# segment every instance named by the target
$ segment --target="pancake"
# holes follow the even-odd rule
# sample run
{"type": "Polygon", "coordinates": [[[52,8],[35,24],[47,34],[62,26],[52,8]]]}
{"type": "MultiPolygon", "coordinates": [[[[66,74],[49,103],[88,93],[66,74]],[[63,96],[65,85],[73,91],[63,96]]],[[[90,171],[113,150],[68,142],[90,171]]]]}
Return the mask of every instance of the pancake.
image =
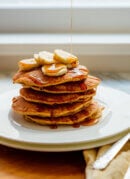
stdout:
{"type": "Polygon", "coordinates": [[[67,82],[75,81],[79,81],[84,79],[87,78],[88,72],[87,68],[84,66],[78,65],[78,67],[70,69],[67,70],[67,73],[61,76],[55,77],[57,76],[52,77],[50,76],[44,75],[41,69],[41,67],[33,69],[34,70],[26,71],[20,71],[20,70],[14,75],[13,80],[14,83],[19,83],[27,86],[31,86],[42,87],[55,85],[60,84],[67,82]]]}
{"type": "Polygon", "coordinates": [[[70,125],[80,123],[84,121],[92,119],[91,118],[92,115],[94,119],[94,113],[95,115],[95,119],[96,117],[96,116],[99,112],[100,111],[100,107],[98,103],[96,102],[92,102],[90,105],[83,110],[73,115],[66,116],[62,117],[52,118],[47,117],[31,116],[29,115],[25,116],[25,119],[29,121],[31,121],[37,123],[41,125],[56,125],[54,124],[61,125],[70,125]]]}
{"type": "Polygon", "coordinates": [[[36,91],[30,88],[21,88],[20,91],[20,96],[21,96],[26,100],[32,102],[48,104],[52,105],[57,104],[70,103],[78,101],[87,100],[88,97],[91,97],[95,95],[96,91],[96,90],[93,89],[83,93],[79,93],[63,94],[64,93],[58,94],[48,93],[44,92],[36,91]]]}
{"type": "Polygon", "coordinates": [[[80,65],[77,57],[69,53],[59,49],[57,49],[52,53],[44,51],[34,54],[32,58],[20,60],[18,64],[19,69],[13,77],[13,83],[19,83],[22,87],[19,91],[19,96],[12,98],[12,110],[17,113],[25,117],[26,120],[37,123],[43,125],[71,125],[75,126],[82,125],[92,125],[99,121],[97,119],[102,115],[102,109],[98,102],[93,101],[93,98],[96,93],[96,89],[100,82],[100,79],[94,76],[89,75],[88,69],[84,66],[80,65]]]}
{"type": "Polygon", "coordinates": [[[88,75],[88,79],[87,77],[86,81],[88,89],[96,88],[100,83],[100,79],[94,76],[90,75],[88,75]]]}
{"type": "Polygon", "coordinates": [[[32,115],[46,117],[53,117],[66,116],[72,114],[74,114],[78,112],[89,105],[91,103],[92,99],[91,97],[87,97],[89,98],[81,101],[83,102],[77,102],[64,104],[56,105],[50,105],[37,103],[29,102],[25,100],[20,96],[16,97],[14,97],[13,100],[12,105],[12,109],[17,113],[24,115],[32,115]]]}
{"type": "MultiPolygon", "coordinates": [[[[31,86],[31,88],[38,91],[42,91],[50,93],[77,93],[86,92],[84,91],[92,89],[97,88],[98,84],[99,86],[100,80],[100,79],[94,76],[87,75],[89,76],[84,80],[79,81],[75,82],[68,82],[63,84],[55,85],[56,86],[41,87],[31,86]]],[[[23,87],[30,88],[29,86],[25,86],[23,87]]]]}

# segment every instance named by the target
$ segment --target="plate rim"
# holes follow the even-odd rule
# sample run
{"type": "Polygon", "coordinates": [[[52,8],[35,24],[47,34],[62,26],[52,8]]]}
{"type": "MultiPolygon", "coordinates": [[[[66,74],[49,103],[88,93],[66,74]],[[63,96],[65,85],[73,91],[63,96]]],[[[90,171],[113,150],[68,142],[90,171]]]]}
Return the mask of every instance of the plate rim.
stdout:
{"type": "Polygon", "coordinates": [[[126,135],[129,131],[130,133],[130,128],[127,129],[116,134],[117,135],[112,135],[106,138],[102,138],[101,140],[95,141],[97,140],[93,141],[80,143],[70,144],[54,144],[56,145],[51,144],[37,143],[29,142],[19,141],[12,139],[5,138],[0,137],[0,144],[10,147],[18,149],[28,150],[32,151],[47,152],[60,152],[75,151],[88,149],[100,147],[100,146],[109,144],[114,142],[118,140],[122,137],[126,135]]]}
{"type": "MultiPolygon", "coordinates": [[[[76,144],[79,145],[85,143],[84,145],[87,143],[98,141],[104,140],[112,136],[115,136],[119,134],[117,133],[121,133],[119,132],[112,134],[108,136],[101,137],[97,140],[98,139],[94,139],[87,141],[85,140],[81,141],[67,142],[59,143],[60,142],[55,143],[57,142],[53,143],[37,142],[25,141],[13,139],[6,137],[2,136],[1,134],[0,137],[3,141],[3,139],[7,140],[6,139],[11,141],[14,140],[12,141],[23,143],[24,141],[27,145],[27,143],[30,144],[32,143],[38,145],[42,145],[40,144],[45,145],[52,145],[50,146],[59,145],[64,145],[62,144],[67,145],[74,144],[72,145],[76,144]]],[[[99,86],[102,88],[108,88],[110,90],[117,91],[123,93],[127,96],[130,97],[130,95],[122,91],[115,89],[114,89],[110,87],[105,87],[101,85],[99,86]]],[[[13,92],[11,91],[17,91],[20,89],[19,88],[6,92],[2,93],[0,96],[2,96],[8,93],[9,93],[9,94],[13,92]]],[[[125,129],[120,132],[122,133],[126,131],[130,131],[130,127],[129,127],[125,129]]],[[[1,142],[0,142],[1,144],[3,143],[1,142]]]]}

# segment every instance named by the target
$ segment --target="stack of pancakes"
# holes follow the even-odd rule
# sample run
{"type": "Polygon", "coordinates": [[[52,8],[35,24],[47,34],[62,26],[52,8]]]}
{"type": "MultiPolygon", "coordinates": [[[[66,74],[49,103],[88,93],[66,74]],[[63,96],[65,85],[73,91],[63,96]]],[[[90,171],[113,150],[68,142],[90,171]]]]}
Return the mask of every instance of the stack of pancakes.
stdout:
{"type": "Polygon", "coordinates": [[[96,90],[101,80],[93,76],[88,75],[88,69],[84,66],[78,64],[72,68],[68,68],[66,73],[62,75],[58,76],[49,76],[44,74],[40,66],[27,70],[19,69],[17,73],[13,76],[13,82],[22,84],[22,87],[19,92],[21,94],[18,96],[13,98],[12,103],[12,109],[17,113],[23,115],[26,120],[34,122],[43,125],[80,125],[82,124],[87,125],[91,125],[97,123],[100,116],[101,116],[102,110],[101,106],[96,102],[93,98],[96,93],[96,90]]]}

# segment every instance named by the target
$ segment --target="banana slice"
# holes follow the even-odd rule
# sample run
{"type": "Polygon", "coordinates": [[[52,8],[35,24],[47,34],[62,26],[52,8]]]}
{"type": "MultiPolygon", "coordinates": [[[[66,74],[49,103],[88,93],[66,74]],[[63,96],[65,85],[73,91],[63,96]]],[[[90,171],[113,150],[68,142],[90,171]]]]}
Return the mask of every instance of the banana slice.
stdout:
{"type": "Polygon", "coordinates": [[[62,50],[58,49],[57,48],[54,52],[54,59],[59,62],[65,64],[72,64],[72,66],[76,67],[77,66],[78,58],[72,54],[62,50]]]}
{"type": "Polygon", "coordinates": [[[39,57],[39,55],[38,54],[34,54],[34,59],[37,61],[39,57]]]}
{"type": "Polygon", "coordinates": [[[24,71],[30,70],[39,66],[39,65],[35,59],[33,58],[29,58],[31,59],[24,59],[20,61],[19,61],[18,65],[20,70],[26,70],[24,71]]]}
{"type": "Polygon", "coordinates": [[[55,63],[55,60],[53,58],[53,53],[52,53],[45,51],[41,51],[43,52],[39,52],[39,54],[35,54],[34,58],[35,58],[37,62],[41,65],[51,64],[55,63]]]}
{"type": "Polygon", "coordinates": [[[67,74],[67,66],[64,64],[53,64],[49,65],[46,65],[42,66],[42,71],[45,75],[50,76],[60,76],[65,74],[66,72],[67,74]]]}
{"type": "Polygon", "coordinates": [[[74,68],[78,66],[79,65],[79,61],[77,61],[70,63],[66,64],[67,66],[67,68],[74,68]]]}

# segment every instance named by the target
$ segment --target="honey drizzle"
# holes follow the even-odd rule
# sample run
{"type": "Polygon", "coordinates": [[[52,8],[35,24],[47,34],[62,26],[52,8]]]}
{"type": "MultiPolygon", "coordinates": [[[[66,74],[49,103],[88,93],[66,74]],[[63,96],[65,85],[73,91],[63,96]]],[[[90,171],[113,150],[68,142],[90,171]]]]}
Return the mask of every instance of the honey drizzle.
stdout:
{"type": "Polygon", "coordinates": [[[71,54],[73,50],[72,47],[72,40],[73,26],[73,16],[72,18],[73,14],[73,0],[71,0],[70,14],[70,52],[71,54]]]}

